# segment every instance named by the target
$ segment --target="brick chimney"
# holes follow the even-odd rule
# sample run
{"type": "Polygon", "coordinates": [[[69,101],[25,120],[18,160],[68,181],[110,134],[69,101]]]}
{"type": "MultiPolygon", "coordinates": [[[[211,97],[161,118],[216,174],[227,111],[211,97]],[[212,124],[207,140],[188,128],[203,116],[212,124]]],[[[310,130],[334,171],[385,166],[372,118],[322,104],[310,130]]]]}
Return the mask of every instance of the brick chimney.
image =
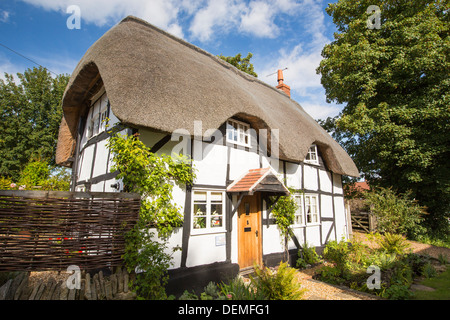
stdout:
{"type": "Polygon", "coordinates": [[[283,70],[279,69],[278,72],[278,84],[276,87],[276,88],[281,90],[287,94],[290,98],[290,86],[284,84],[283,70]]]}

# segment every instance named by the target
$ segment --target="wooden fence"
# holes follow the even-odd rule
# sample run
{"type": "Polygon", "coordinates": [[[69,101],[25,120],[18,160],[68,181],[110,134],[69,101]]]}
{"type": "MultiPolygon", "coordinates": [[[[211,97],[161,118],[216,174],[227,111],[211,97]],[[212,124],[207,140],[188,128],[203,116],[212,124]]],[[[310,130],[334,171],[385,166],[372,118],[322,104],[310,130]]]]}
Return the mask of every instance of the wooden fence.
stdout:
{"type": "Polygon", "coordinates": [[[137,221],[140,205],[140,195],[125,193],[34,191],[0,191],[0,271],[17,271],[66,270],[69,265],[75,265],[84,270],[90,270],[118,265],[122,264],[122,257],[125,247],[125,233],[131,229],[137,221]]]}
{"type": "Polygon", "coordinates": [[[352,228],[354,230],[370,233],[371,232],[375,232],[377,226],[376,222],[376,218],[372,213],[362,212],[352,212],[351,214],[352,228]]]}

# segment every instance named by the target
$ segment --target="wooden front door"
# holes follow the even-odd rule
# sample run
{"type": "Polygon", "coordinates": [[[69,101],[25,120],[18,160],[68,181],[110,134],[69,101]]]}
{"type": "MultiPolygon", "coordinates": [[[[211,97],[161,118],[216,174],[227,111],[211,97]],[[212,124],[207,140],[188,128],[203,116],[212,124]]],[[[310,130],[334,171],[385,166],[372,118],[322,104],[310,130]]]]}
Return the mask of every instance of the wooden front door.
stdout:
{"type": "Polygon", "coordinates": [[[259,202],[259,195],[254,195],[252,196],[244,196],[238,209],[238,254],[239,252],[238,262],[241,269],[253,266],[254,263],[261,264],[262,260],[261,235],[261,212],[259,202]]]}

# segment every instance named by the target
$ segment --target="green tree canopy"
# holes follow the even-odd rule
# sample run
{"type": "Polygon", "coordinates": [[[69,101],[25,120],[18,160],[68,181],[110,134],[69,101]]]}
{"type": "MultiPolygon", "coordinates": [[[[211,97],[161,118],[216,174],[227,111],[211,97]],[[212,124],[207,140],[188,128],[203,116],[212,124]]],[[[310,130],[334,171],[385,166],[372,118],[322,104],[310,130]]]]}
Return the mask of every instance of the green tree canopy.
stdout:
{"type": "Polygon", "coordinates": [[[47,69],[40,67],[39,68],[27,69],[23,74],[17,73],[18,84],[12,75],[5,73],[5,80],[0,80],[0,176],[18,179],[21,172],[32,158],[48,159],[50,164],[54,164],[54,159],[59,127],[62,116],[61,100],[69,78],[66,74],[53,78],[47,69]]]}
{"type": "Polygon", "coordinates": [[[248,53],[247,57],[243,58],[242,57],[240,53],[235,56],[236,57],[219,55],[218,57],[227,62],[231,64],[240,70],[245,72],[255,77],[259,77],[258,76],[254,71],[254,65],[250,63],[250,59],[253,57],[252,53],[248,53]]]}
{"type": "Polygon", "coordinates": [[[450,44],[448,0],[376,0],[342,0],[329,5],[326,11],[332,17],[338,31],[334,36],[334,41],[324,47],[322,54],[323,58],[317,71],[322,76],[321,81],[326,91],[327,100],[345,104],[341,116],[324,125],[334,125],[335,137],[339,138],[363,174],[371,183],[386,187],[392,186],[402,193],[411,190],[411,195],[427,207],[430,214],[427,220],[433,229],[447,230],[450,207],[450,103],[450,65],[449,60],[450,44]],[[368,28],[367,20],[374,19],[373,12],[366,12],[371,4],[380,8],[380,28],[368,28]]]}

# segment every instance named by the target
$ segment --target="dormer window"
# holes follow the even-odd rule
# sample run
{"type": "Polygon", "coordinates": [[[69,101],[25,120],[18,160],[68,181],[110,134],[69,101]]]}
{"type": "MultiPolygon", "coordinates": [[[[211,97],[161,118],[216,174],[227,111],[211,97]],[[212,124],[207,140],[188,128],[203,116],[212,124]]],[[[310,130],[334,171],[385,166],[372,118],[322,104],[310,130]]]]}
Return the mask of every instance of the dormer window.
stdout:
{"type": "Polygon", "coordinates": [[[226,131],[227,141],[228,142],[245,146],[250,147],[250,126],[247,124],[233,119],[227,121],[227,127],[226,131]]]}
{"type": "Polygon", "coordinates": [[[305,163],[314,164],[318,165],[319,163],[317,148],[317,147],[314,143],[309,149],[307,154],[305,158],[305,163]]]}

